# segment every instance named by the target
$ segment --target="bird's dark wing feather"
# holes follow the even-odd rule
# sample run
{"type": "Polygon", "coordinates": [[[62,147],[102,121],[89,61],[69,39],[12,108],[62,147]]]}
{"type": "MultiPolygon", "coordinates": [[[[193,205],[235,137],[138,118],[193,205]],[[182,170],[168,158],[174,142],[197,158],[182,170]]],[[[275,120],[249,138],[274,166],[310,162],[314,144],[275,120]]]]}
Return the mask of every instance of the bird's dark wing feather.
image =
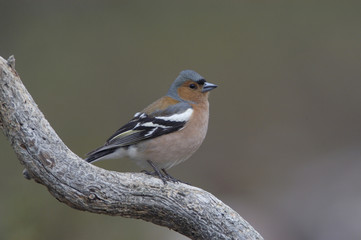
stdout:
{"type": "Polygon", "coordinates": [[[171,133],[182,129],[189,119],[193,111],[191,106],[187,103],[181,102],[167,108],[163,110],[157,110],[152,113],[148,115],[144,113],[137,113],[134,118],[125,125],[119,129],[107,140],[106,145],[110,145],[120,147],[128,146],[139,142],[143,140],[154,138],[162,135],[171,133]]]}

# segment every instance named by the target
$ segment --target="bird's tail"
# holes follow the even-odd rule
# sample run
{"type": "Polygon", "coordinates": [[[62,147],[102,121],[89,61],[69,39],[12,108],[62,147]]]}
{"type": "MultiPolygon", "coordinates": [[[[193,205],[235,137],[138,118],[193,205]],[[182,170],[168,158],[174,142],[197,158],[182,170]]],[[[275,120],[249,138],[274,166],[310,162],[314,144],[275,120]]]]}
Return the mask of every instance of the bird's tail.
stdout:
{"type": "Polygon", "coordinates": [[[90,163],[93,162],[109,158],[111,158],[111,155],[119,148],[115,147],[103,146],[99,148],[94,150],[94,151],[88,153],[86,158],[84,160],[90,163]]]}

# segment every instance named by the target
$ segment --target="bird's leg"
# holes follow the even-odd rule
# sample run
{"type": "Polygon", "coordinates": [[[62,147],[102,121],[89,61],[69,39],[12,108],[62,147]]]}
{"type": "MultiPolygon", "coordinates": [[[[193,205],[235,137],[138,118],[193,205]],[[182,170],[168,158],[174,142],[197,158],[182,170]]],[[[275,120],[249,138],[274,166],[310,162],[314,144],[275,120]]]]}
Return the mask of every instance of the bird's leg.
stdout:
{"type": "Polygon", "coordinates": [[[181,181],[177,179],[168,174],[164,168],[161,169],[161,170],[164,174],[164,175],[167,179],[168,180],[169,180],[176,183],[181,181]]]}
{"type": "Polygon", "coordinates": [[[145,170],[141,171],[149,175],[154,176],[158,176],[163,182],[165,185],[167,182],[167,176],[162,174],[160,170],[154,165],[152,161],[148,160],[147,161],[152,168],[153,168],[154,172],[149,172],[145,170]]]}

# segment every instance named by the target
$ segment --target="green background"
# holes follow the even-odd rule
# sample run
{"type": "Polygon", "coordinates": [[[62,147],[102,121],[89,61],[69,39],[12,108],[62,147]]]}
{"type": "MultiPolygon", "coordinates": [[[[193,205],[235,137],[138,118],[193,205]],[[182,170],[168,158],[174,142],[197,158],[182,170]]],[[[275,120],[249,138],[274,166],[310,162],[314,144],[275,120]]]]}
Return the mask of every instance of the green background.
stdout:
{"type": "MultiPolygon", "coordinates": [[[[0,57],[15,55],[17,69],[25,85],[51,124],[70,149],[81,156],[100,145],[119,127],[130,119],[134,113],[164,94],[180,71],[186,69],[194,69],[212,83],[220,86],[210,96],[211,115],[207,138],[197,153],[184,163],[170,170],[173,176],[209,191],[236,210],[267,239],[321,240],[326,239],[361,239],[361,204],[361,1],[134,1],[0,1],[0,57]]],[[[5,137],[0,137],[1,166],[0,171],[0,239],[18,240],[73,239],[186,239],[173,231],[139,220],[91,214],[72,209],[53,198],[44,187],[22,177],[23,170],[5,137]]],[[[128,158],[95,163],[99,167],[120,171],[140,171],[128,158]]]]}

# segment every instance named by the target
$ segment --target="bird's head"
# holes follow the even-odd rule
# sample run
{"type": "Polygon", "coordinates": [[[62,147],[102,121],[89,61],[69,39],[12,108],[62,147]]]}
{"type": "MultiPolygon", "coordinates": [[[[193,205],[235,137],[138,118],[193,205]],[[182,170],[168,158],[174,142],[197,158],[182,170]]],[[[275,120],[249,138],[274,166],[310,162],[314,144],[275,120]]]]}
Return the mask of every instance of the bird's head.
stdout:
{"type": "Polygon", "coordinates": [[[199,103],[208,99],[208,95],[211,90],[217,87],[217,85],[208,82],[200,75],[196,72],[192,70],[183,70],[175,80],[168,91],[167,95],[177,100],[191,102],[195,103],[199,103]]]}

